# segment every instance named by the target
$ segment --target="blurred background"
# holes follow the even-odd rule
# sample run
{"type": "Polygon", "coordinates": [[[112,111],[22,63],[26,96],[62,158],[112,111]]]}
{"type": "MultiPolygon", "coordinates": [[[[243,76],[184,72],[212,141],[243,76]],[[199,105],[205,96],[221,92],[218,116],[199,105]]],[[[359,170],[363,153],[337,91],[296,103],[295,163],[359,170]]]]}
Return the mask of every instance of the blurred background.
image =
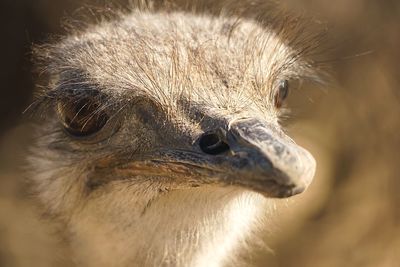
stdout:
{"type": "MultiPolygon", "coordinates": [[[[308,192],[278,205],[278,216],[265,232],[265,239],[270,249],[266,251],[259,249],[250,257],[254,266],[267,266],[278,267],[303,266],[334,267],[338,266],[389,267],[400,266],[400,64],[400,0],[335,0],[286,0],[284,4],[288,7],[318,18],[329,25],[329,40],[331,49],[328,58],[336,84],[323,89],[308,87],[293,92],[290,105],[293,110],[288,126],[296,141],[311,150],[318,162],[318,169],[315,181],[308,192]]],[[[0,266],[9,267],[42,266],[63,266],[60,260],[60,246],[53,237],[52,230],[40,221],[37,210],[26,191],[19,166],[22,164],[21,155],[30,142],[29,135],[20,124],[23,110],[30,104],[34,87],[30,50],[32,44],[45,42],[51,36],[65,33],[62,26],[63,18],[74,17],[84,5],[103,6],[110,1],[48,0],[0,0],[1,23],[0,62],[1,91],[0,100],[0,266]]],[[[203,1],[211,7],[221,1],[203,1]]],[[[111,1],[123,6],[129,1],[111,1]]]]}

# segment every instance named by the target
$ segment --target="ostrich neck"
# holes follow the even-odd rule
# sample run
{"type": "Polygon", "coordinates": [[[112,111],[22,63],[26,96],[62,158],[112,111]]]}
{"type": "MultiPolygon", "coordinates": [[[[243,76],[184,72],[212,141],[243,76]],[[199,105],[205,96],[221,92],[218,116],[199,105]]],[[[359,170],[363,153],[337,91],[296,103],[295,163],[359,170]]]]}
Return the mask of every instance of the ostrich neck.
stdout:
{"type": "Polygon", "coordinates": [[[83,266],[223,266],[230,261],[234,252],[250,234],[257,219],[263,212],[265,200],[257,194],[243,191],[239,189],[225,188],[215,189],[207,188],[197,189],[178,190],[167,193],[152,200],[134,197],[120,205],[126,205],[131,201],[134,206],[129,212],[123,211],[113,202],[113,211],[101,205],[106,199],[99,201],[87,212],[82,212],[73,219],[71,229],[74,237],[71,244],[78,258],[83,266]]]}

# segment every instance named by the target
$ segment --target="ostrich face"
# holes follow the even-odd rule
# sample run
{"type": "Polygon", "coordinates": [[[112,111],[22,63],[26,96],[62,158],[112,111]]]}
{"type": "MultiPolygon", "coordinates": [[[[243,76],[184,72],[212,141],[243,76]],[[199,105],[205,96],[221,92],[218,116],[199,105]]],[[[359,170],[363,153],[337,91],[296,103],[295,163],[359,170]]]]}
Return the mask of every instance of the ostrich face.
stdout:
{"type": "Polygon", "coordinates": [[[171,191],[197,187],[231,187],[258,192],[267,197],[288,197],[304,191],[311,181],[315,170],[315,161],[311,155],[285,135],[278,123],[282,105],[287,95],[291,79],[314,75],[295,47],[291,47],[278,35],[253,22],[219,18],[195,17],[177,13],[155,15],[137,12],[116,22],[108,22],[69,37],[57,45],[40,49],[40,56],[45,62],[50,83],[40,102],[45,119],[38,126],[38,142],[32,150],[30,160],[36,172],[34,179],[42,198],[55,210],[67,207],[98,192],[123,191],[141,184],[142,194],[154,196],[171,191]]]}

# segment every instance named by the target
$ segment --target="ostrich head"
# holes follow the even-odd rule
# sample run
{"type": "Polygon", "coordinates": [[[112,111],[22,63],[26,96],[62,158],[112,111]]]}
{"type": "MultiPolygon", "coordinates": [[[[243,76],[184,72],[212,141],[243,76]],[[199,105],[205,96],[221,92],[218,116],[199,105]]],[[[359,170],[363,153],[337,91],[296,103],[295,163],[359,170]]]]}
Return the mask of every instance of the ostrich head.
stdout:
{"type": "Polygon", "coordinates": [[[290,47],[292,42],[252,21],[230,18],[188,15],[183,13],[150,13],[137,11],[111,22],[105,22],[69,36],[56,45],[42,47],[38,52],[50,80],[38,103],[43,119],[36,126],[37,141],[32,148],[30,157],[31,175],[38,196],[48,212],[63,221],[78,262],[86,266],[130,266],[130,262],[158,265],[212,266],[231,253],[236,241],[245,236],[251,221],[264,209],[268,199],[288,197],[303,192],[310,183],[315,171],[315,162],[312,156],[286,135],[279,124],[279,117],[292,80],[316,75],[297,47],[290,47]],[[112,260],[107,259],[111,252],[114,256],[112,260]]]}

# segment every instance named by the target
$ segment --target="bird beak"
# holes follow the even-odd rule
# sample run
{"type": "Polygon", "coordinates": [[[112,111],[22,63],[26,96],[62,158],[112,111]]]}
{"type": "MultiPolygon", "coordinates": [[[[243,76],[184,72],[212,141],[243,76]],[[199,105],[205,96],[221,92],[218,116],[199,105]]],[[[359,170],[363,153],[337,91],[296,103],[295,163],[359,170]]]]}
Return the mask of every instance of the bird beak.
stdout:
{"type": "Polygon", "coordinates": [[[315,173],[316,163],[314,159],[310,153],[295,143],[281,131],[272,126],[259,120],[251,118],[237,119],[230,123],[226,135],[226,141],[230,148],[231,152],[231,160],[227,158],[237,175],[231,178],[229,183],[243,186],[259,192],[268,197],[287,197],[301,193],[309,186],[315,173]]]}
{"type": "Polygon", "coordinates": [[[194,150],[167,149],[160,149],[147,155],[143,154],[141,158],[131,159],[127,163],[118,165],[113,176],[128,179],[133,179],[137,176],[153,177],[157,179],[172,180],[176,188],[181,188],[205,185],[235,186],[258,192],[267,197],[282,198],[289,197],[303,192],[310,184],[315,172],[316,164],[314,159],[310,153],[296,144],[280,130],[268,123],[252,118],[246,118],[232,120],[226,129],[217,131],[221,141],[229,147],[225,152],[215,155],[199,152],[194,145],[194,150]]]}

